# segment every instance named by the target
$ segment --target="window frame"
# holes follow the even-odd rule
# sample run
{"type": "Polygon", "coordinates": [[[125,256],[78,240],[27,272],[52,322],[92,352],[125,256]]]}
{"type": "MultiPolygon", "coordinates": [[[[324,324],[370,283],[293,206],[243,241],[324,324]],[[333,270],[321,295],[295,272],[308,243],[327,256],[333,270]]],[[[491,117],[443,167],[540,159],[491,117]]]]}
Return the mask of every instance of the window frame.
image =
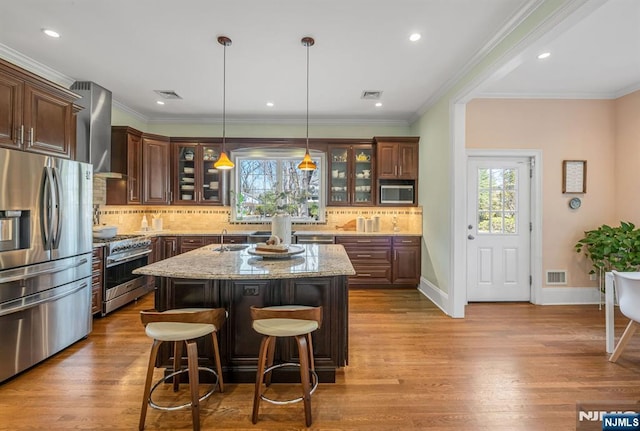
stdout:
{"type": "MultiPolygon", "coordinates": [[[[237,167],[231,171],[229,183],[230,207],[230,221],[233,223],[256,223],[263,224],[270,221],[272,217],[262,216],[258,217],[254,216],[238,218],[235,191],[238,187],[240,179],[239,177],[240,171],[239,167],[242,160],[251,159],[271,160],[284,161],[301,161],[304,156],[305,149],[265,148],[248,148],[231,151],[230,158],[237,167]]],[[[318,214],[317,218],[313,219],[312,218],[304,219],[292,217],[292,222],[296,223],[315,224],[326,223],[326,209],[327,205],[326,194],[327,181],[326,177],[327,159],[325,152],[311,149],[309,151],[313,160],[317,162],[320,171],[319,175],[318,214]]]]}

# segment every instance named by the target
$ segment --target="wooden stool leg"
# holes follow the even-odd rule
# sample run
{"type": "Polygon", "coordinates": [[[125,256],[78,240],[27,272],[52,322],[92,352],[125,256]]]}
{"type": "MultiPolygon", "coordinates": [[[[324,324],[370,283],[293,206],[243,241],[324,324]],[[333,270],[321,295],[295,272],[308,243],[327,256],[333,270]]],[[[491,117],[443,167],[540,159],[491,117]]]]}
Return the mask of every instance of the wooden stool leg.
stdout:
{"type": "MultiPolygon", "coordinates": [[[[174,341],[174,354],[173,367],[173,371],[176,372],[181,370],[182,356],[182,349],[183,341],[174,341]]],[[[181,373],[173,377],[173,388],[174,392],[178,392],[181,378],[181,373]]]]}
{"type": "Polygon", "coordinates": [[[189,340],[187,343],[188,369],[190,390],[191,392],[191,404],[193,423],[193,431],[200,431],[199,409],[199,380],[197,344],[196,344],[195,340],[189,340]]]}
{"type": "Polygon", "coordinates": [[[153,343],[150,354],[143,396],[139,424],[139,430],[141,431],[144,429],[148,404],[150,393],[157,354],[162,341],[154,340],[153,343]]]}
{"type": "MultiPolygon", "coordinates": [[[[267,369],[273,365],[275,352],[276,337],[271,337],[269,342],[267,351],[266,368],[267,369]]],[[[271,386],[272,370],[266,374],[264,382],[266,386],[271,386]]]]}
{"type": "Polygon", "coordinates": [[[256,424],[258,420],[258,415],[262,392],[262,386],[264,375],[265,365],[267,358],[267,351],[273,337],[268,336],[264,336],[261,342],[258,361],[255,384],[252,420],[253,424],[256,424]]]}
{"type": "Polygon", "coordinates": [[[221,361],[220,357],[219,346],[217,338],[217,331],[212,332],[214,352],[215,359],[218,376],[218,382],[220,393],[224,392],[224,385],[222,372],[221,361]]]}
{"type": "Polygon", "coordinates": [[[311,333],[309,333],[305,336],[307,337],[308,351],[310,365],[309,369],[315,371],[315,366],[313,350],[313,346],[312,337],[311,333]]]}
{"type": "Polygon", "coordinates": [[[640,324],[631,319],[624,332],[615,348],[613,353],[608,361],[616,362],[619,357],[622,353],[631,339],[636,330],[640,324]]]}
{"type": "Polygon", "coordinates": [[[301,379],[303,403],[304,403],[305,419],[306,426],[309,427],[312,422],[312,418],[310,392],[311,388],[310,383],[309,366],[310,368],[309,357],[309,347],[307,343],[306,335],[300,335],[295,337],[298,345],[300,364],[300,375],[301,379]]]}

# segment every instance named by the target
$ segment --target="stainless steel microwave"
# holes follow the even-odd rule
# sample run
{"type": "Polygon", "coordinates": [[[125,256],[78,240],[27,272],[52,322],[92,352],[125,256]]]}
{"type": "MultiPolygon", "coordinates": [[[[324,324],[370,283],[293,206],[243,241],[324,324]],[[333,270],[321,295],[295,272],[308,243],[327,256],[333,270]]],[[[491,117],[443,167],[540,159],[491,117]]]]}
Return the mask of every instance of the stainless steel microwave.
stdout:
{"type": "Polygon", "coordinates": [[[414,204],[414,185],[382,184],[384,185],[380,185],[380,204],[414,204]]]}

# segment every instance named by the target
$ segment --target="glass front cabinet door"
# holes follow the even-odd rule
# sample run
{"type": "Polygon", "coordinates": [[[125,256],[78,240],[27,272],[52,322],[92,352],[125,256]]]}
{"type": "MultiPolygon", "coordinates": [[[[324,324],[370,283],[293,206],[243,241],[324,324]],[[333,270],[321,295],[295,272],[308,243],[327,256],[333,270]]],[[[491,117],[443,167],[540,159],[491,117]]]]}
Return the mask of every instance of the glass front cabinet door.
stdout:
{"type": "Polygon", "coordinates": [[[337,145],[330,147],[329,162],[330,167],[329,174],[328,203],[332,206],[350,206],[354,205],[369,206],[373,204],[375,188],[373,182],[373,149],[371,145],[364,145],[342,146],[337,145]]]}
{"type": "Polygon", "coordinates": [[[174,146],[175,173],[174,178],[174,202],[179,205],[206,204],[221,205],[221,173],[212,166],[220,154],[220,146],[215,144],[180,143],[174,146]]]}

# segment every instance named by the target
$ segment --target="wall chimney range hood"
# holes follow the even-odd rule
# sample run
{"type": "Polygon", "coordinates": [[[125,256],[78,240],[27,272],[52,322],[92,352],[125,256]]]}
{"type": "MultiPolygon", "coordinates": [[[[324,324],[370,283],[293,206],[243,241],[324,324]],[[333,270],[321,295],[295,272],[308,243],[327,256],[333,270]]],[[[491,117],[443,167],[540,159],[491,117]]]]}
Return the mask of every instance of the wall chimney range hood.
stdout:
{"type": "Polygon", "coordinates": [[[94,176],[105,178],[123,178],[123,173],[111,171],[111,121],[112,93],[108,90],[93,82],[87,81],[77,81],[69,88],[82,97],[74,103],[84,108],[77,113],[77,146],[76,157],[78,161],[89,163],[93,165],[94,176]]]}

